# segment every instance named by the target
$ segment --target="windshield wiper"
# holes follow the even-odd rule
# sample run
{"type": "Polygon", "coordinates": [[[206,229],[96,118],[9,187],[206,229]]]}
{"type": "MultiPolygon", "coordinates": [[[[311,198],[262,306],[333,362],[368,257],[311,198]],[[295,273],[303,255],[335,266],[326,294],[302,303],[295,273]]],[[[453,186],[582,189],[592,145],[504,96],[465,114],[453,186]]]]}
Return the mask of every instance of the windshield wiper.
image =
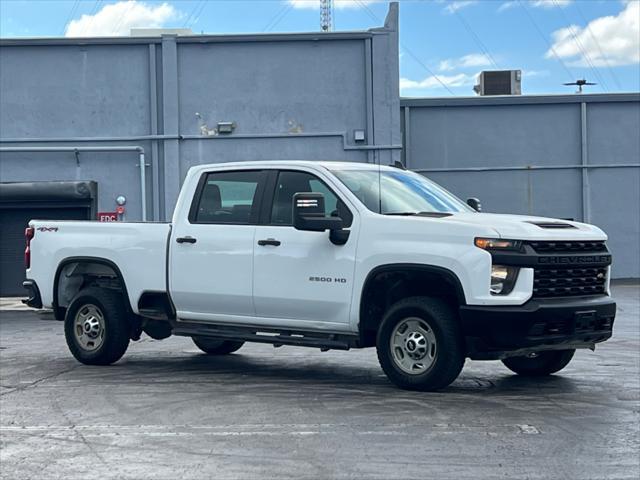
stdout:
{"type": "Polygon", "coordinates": [[[421,212],[387,212],[389,213],[384,213],[384,215],[395,216],[410,216],[417,215],[421,212]]]}

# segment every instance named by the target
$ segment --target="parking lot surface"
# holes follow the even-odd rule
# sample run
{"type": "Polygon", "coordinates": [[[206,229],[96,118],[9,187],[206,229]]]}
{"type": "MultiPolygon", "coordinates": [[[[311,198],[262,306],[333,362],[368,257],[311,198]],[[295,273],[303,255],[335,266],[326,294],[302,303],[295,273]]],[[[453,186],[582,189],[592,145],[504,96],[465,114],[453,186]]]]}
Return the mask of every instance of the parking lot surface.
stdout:
{"type": "Polygon", "coordinates": [[[579,351],[570,365],[557,376],[533,380],[515,376],[498,362],[467,362],[459,380],[440,393],[406,392],[393,387],[382,373],[373,349],[322,353],[314,349],[247,344],[236,354],[213,358],[200,353],[187,337],[155,341],[147,337],[131,345],[123,360],[110,367],[89,367],[77,363],[66,349],[62,324],[41,313],[0,311],[0,476],[4,479],[41,478],[103,479],[120,478],[192,479],[339,478],[524,478],[637,479],[640,475],[640,286],[627,283],[613,287],[619,310],[612,339],[593,351],[579,351]]]}

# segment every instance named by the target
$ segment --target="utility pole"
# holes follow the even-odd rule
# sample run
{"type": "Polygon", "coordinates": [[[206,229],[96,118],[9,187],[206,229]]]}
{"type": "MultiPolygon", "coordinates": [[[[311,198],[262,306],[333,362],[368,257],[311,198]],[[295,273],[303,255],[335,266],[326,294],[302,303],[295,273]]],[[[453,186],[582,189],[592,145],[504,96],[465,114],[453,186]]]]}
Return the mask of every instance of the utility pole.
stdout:
{"type": "Polygon", "coordinates": [[[321,30],[324,32],[332,31],[333,29],[332,19],[333,15],[333,0],[320,0],[320,22],[321,30]]]}

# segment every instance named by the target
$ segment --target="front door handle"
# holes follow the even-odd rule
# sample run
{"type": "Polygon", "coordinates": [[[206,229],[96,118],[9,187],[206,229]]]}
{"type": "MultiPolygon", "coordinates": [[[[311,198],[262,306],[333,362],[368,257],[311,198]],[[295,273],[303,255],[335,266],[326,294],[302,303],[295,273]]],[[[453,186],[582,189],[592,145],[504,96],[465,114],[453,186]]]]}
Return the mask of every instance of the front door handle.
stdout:
{"type": "Polygon", "coordinates": [[[176,242],[181,244],[184,243],[188,243],[192,244],[196,243],[197,239],[190,236],[185,236],[187,237],[178,237],[176,240],[176,242]]]}
{"type": "Polygon", "coordinates": [[[267,238],[269,239],[258,240],[258,245],[263,246],[271,245],[274,246],[280,246],[281,242],[278,240],[271,238],[267,238]]]}

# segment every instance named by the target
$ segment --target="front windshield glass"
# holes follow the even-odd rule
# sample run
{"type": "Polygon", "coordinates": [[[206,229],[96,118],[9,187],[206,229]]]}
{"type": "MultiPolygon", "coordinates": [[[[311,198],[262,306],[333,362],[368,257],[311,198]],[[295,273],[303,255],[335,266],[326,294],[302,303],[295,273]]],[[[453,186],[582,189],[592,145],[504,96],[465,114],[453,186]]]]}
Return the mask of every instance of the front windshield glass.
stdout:
{"type": "Polygon", "coordinates": [[[401,170],[394,171],[388,170],[334,170],[333,172],[360,200],[371,211],[388,215],[407,215],[423,213],[444,213],[467,212],[474,211],[459,199],[444,189],[423,176],[413,172],[401,170]]]}

